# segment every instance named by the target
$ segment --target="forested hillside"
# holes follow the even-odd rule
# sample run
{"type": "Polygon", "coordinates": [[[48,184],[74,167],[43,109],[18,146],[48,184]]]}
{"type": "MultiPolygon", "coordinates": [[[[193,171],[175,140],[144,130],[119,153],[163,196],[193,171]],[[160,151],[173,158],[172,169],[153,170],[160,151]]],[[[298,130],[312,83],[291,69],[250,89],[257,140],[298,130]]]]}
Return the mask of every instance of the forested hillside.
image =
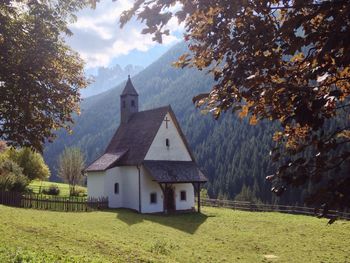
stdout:
{"type": "MultiPolygon", "coordinates": [[[[209,115],[203,115],[192,103],[192,97],[197,94],[209,90],[213,81],[210,77],[201,72],[191,69],[176,69],[170,65],[187,49],[183,44],[178,44],[154,63],[132,78],[133,83],[139,94],[141,110],[171,104],[181,124],[183,130],[192,148],[197,161],[209,179],[206,186],[211,197],[215,197],[266,202],[277,202],[276,197],[271,194],[269,183],[265,181],[265,177],[274,170],[269,156],[269,152],[272,145],[273,123],[260,123],[256,126],[251,126],[244,120],[240,120],[237,116],[227,113],[216,121],[209,115]]],[[[81,106],[83,111],[80,116],[75,118],[75,125],[71,136],[66,132],[59,132],[58,137],[53,144],[47,144],[44,153],[53,175],[52,180],[58,180],[55,169],[59,155],[65,147],[74,145],[81,147],[86,156],[86,163],[89,163],[102,153],[119,123],[119,96],[124,85],[124,83],[104,93],[85,99],[81,106]]],[[[292,203],[301,203],[302,195],[288,191],[281,201],[292,203]]]]}

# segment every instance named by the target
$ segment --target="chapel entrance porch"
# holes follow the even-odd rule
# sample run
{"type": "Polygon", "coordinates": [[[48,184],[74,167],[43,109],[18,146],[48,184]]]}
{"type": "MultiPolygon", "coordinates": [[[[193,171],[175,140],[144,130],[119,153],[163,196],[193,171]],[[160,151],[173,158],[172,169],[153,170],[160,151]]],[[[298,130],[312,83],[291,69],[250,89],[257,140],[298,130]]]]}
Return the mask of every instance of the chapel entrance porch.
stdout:
{"type": "Polygon", "coordinates": [[[197,194],[197,204],[198,212],[200,212],[200,187],[201,183],[205,183],[207,180],[203,174],[197,166],[194,161],[157,161],[144,161],[143,165],[154,181],[158,183],[162,191],[163,195],[163,212],[168,213],[174,211],[181,211],[190,210],[195,206],[194,203],[186,208],[182,205],[176,203],[181,197],[181,201],[186,201],[186,191],[180,191],[185,192],[182,198],[179,192],[178,185],[181,184],[193,185],[194,200],[197,194]],[[176,198],[176,194],[178,195],[176,198]]]}
{"type": "MultiPolygon", "coordinates": [[[[167,213],[171,213],[176,212],[176,200],[175,185],[179,182],[170,182],[166,183],[159,183],[159,185],[163,193],[163,212],[167,214],[167,213]]],[[[197,196],[197,210],[200,214],[200,183],[198,182],[192,182],[193,188],[194,188],[194,192],[195,200],[197,196]]],[[[184,211],[186,210],[181,210],[184,211]]]]}

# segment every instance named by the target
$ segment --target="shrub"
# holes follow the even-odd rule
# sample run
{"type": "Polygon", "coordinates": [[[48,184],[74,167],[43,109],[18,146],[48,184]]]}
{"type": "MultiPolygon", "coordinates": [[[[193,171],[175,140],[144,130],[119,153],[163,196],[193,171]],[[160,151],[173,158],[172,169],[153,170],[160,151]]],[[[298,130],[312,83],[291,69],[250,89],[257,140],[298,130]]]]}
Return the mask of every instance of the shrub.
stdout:
{"type": "Polygon", "coordinates": [[[84,188],[80,188],[78,187],[73,190],[75,191],[71,191],[70,195],[73,196],[82,197],[87,196],[86,190],[84,188]]]}
{"type": "Polygon", "coordinates": [[[59,187],[57,185],[51,184],[53,185],[50,185],[48,189],[43,189],[42,192],[44,194],[51,195],[55,195],[55,196],[59,195],[60,191],[59,187]]]}
{"type": "Polygon", "coordinates": [[[27,147],[23,147],[25,148],[17,149],[11,148],[7,150],[5,154],[9,157],[7,158],[15,162],[24,170],[21,172],[31,180],[38,179],[47,179],[50,175],[50,171],[48,167],[43,159],[42,155],[38,153],[27,147]]]}
{"type": "Polygon", "coordinates": [[[4,160],[0,160],[0,190],[11,191],[23,192],[26,188],[29,183],[29,181],[27,177],[22,174],[22,168],[18,166],[15,162],[14,162],[10,160],[6,159],[4,160]]]}
{"type": "Polygon", "coordinates": [[[200,197],[201,199],[205,199],[209,198],[208,194],[208,190],[204,188],[200,190],[200,197]]]}

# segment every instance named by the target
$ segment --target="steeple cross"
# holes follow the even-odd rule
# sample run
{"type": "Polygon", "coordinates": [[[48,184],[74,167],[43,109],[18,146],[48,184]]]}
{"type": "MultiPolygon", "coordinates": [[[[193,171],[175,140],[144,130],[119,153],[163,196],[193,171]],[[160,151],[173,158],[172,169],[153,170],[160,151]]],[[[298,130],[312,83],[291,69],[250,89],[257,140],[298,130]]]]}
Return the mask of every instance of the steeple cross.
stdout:
{"type": "Polygon", "coordinates": [[[166,128],[168,128],[168,122],[170,122],[170,121],[166,116],[164,121],[166,122],[166,128]]]}

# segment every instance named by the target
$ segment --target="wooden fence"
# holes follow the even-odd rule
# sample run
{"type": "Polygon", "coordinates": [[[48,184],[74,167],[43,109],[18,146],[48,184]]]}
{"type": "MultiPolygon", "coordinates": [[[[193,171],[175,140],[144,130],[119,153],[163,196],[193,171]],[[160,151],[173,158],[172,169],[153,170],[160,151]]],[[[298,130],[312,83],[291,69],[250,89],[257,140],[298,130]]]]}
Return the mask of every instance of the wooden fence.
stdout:
{"type": "MultiPolygon", "coordinates": [[[[247,211],[270,212],[278,212],[294,214],[310,215],[314,216],[317,215],[315,208],[296,206],[277,205],[267,204],[257,204],[249,202],[237,201],[228,200],[208,199],[201,199],[201,205],[206,206],[221,207],[240,210],[247,211]]],[[[330,210],[329,213],[331,216],[336,217],[340,219],[350,220],[350,213],[330,210]]]]}
{"type": "Polygon", "coordinates": [[[77,212],[90,211],[100,209],[104,209],[108,207],[108,198],[95,198],[73,197],[57,197],[38,194],[25,194],[14,192],[4,191],[0,191],[0,204],[11,206],[27,208],[32,208],[37,209],[58,211],[77,212]]]}

